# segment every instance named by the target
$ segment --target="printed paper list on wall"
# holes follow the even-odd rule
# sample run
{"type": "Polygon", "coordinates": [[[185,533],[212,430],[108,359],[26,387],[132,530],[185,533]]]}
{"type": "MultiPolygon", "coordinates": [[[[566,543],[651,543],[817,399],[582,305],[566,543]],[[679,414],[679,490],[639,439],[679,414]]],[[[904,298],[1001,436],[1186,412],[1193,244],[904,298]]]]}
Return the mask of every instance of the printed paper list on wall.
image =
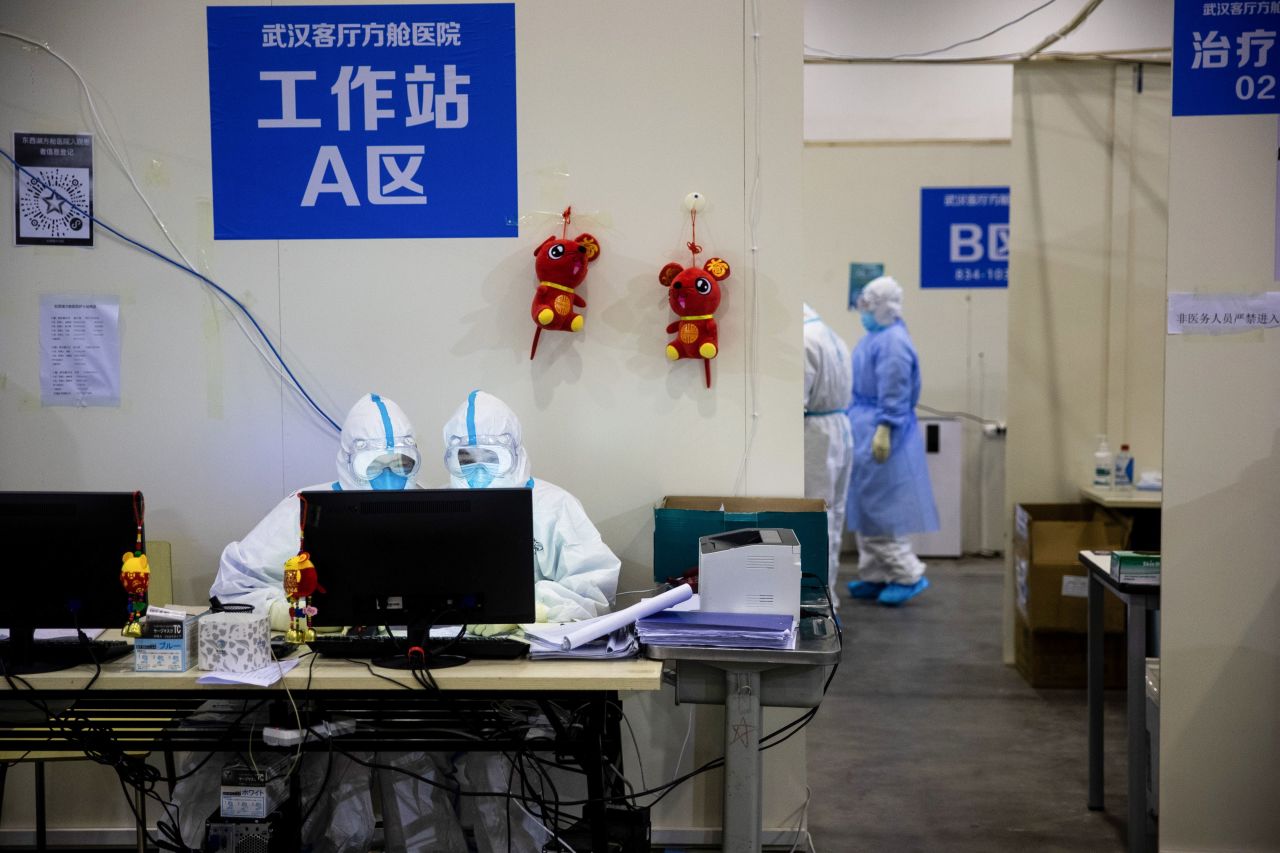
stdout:
{"type": "Polygon", "coordinates": [[[959,187],[955,188],[922,188],[921,193],[921,287],[1008,287],[1009,187],[959,187]]]}
{"type": "Polygon", "coordinates": [[[211,7],[207,11],[215,234],[216,239],[480,237],[517,236],[515,33],[513,4],[458,5],[211,7]]]}
{"type": "Polygon", "coordinates": [[[118,406],[120,402],[120,349],[118,329],[119,301],[114,297],[41,295],[40,308],[40,381],[42,406],[118,406]]]}
{"type": "Polygon", "coordinates": [[[1255,0],[1251,2],[1205,2],[1201,0],[1176,0],[1174,12],[1172,113],[1177,116],[1280,113],[1280,90],[1276,87],[1280,68],[1276,40],[1280,27],[1280,3],[1275,0],[1255,0]]]}

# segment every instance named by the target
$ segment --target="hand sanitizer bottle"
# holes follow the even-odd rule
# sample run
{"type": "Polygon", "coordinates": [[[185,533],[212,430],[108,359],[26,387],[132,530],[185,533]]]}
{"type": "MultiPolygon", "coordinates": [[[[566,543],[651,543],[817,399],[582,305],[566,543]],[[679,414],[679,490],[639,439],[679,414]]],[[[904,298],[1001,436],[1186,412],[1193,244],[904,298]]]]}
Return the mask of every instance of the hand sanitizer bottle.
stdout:
{"type": "Polygon", "coordinates": [[[1094,455],[1092,486],[1096,488],[1111,488],[1113,482],[1114,466],[1113,455],[1109,448],[1106,435],[1098,434],[1099,443],[1094,455]]]}
{"type": "Polygon", "coordinates": [[[1114,464],[1114,488],[1121,490],[1130,490],[1133,486],[1133,458],[1128,444],[1122,444],[1119,452],[1115,455],[1114,464]]]}

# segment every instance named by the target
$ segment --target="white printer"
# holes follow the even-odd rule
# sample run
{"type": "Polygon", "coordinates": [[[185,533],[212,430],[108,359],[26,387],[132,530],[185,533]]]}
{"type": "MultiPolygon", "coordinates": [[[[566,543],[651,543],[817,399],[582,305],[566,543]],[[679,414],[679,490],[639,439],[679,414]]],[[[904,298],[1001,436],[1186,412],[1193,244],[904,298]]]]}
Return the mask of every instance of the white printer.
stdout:
{"type": "Polygon", "coordinates": [[[800,613],[801,560],[800,544],[793,530],[782,528],[744,528],[699,538],[699,578],[700,610],[710,612],[782,614],[798,621],[800,613]]]}

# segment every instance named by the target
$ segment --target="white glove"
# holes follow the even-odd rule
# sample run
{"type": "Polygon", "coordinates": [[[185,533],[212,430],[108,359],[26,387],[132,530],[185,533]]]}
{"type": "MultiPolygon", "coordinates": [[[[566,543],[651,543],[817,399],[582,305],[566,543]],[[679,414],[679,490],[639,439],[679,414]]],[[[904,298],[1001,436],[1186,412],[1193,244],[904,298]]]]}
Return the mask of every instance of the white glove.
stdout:
{"type": "Polygon", "coordinates": [[[877,427],[872,439],[872,453],[874,460],[878,463],[884,463],[888,458],[891,451],[890,432],[890,428],[888,424],[880,424],[877,427]]]}
{"type": "Polygon", "coordinates": [[[515,624],[478,624],[468,626],[469,633],[481,637],[487,637],[510,633],[518,629],[519,626],[515,624]]]}

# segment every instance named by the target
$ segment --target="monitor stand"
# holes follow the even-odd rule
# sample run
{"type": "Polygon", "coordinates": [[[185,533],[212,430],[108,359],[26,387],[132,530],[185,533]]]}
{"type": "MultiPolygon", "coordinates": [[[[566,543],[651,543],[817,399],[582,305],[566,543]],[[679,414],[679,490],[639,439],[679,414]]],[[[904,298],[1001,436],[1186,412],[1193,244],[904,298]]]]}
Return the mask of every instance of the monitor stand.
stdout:
{"type": "MultiPolygon", "coordinates": [[[[0,656],[0,676],[19,676],[62,671],[89,661],[76,659],[40,660],[40,646],[34,642],[34,627],[28,626],[11,626],[6,650],[0,656]]],[[[81,645],[87,642],[81,634],[81,645]]]]}
{"type": "Polygon", "coordinates": [[[371,661],[374,666],[398,670],[431,669],[440,669],[458,666],[468,663],[470,659],[462,655],[444,654],[428,654],[411,658],[408,654],[397,655],[392,657],[375,659],[371,661]]]}

